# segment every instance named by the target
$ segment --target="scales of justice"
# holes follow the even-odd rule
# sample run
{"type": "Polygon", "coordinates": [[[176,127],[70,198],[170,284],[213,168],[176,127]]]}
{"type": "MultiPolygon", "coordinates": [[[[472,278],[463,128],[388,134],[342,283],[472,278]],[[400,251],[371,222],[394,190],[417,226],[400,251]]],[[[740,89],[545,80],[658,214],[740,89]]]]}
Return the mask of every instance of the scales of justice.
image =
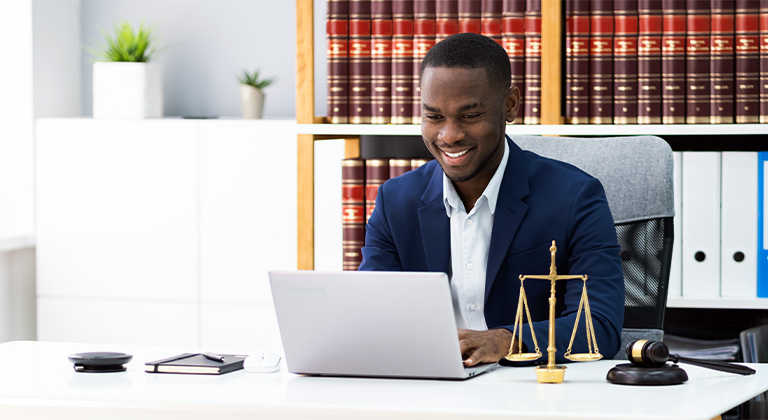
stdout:
{"type": "MultiPolygon", "coordinates": [[[[539,366],[536,369],[538,383],[563,383],[566,367],[555,364],[556,349],[555,344],[555,286],[557,280],[582,279],[584,284],[572,334],[567,350],[564,357],[573,361],[595,361],[602,358],[597,345],[591,316],[586,287],[587,275],[557,275],[555,256],[557,250],[554,239],[550,248],[551,258],[550,275],[520,275],[520,289],[512,342],[514,344],[516,336],[522,338],[523,322],[523,316],[526,316],[528,324],[532,323],[524,286],[524,280],[531,279],[550,280],[551,284],[549,302],[549,333],[547,350],[548,354],[548,362],[546,366],[539,366]],[[587,335],[588,353],[571,353],[572,347],[579,323],[582,310],[585,314],[586,331],[587,335]]],[[[522,345],[515,351],[511,344],[509,353],[505,358],[511,361],[533,361],[542,357],[533,328],[530,329],[535,348],[534,353],[522,353],[522,345]]],[[[522,343],[522,339],[517,339],[518,343],[522,343]]]]}

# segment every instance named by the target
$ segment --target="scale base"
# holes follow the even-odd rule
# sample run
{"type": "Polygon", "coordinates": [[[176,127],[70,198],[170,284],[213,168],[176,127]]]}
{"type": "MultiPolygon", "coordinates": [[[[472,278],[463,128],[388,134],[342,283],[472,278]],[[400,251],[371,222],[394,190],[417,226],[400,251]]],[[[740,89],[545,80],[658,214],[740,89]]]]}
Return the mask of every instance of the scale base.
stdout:
{"type": "Polygon", "coordinates": [[[540,383],[563,383],[566,366],[560,366],[556,365],[552,367],[544,366],[540,366],[535,369],[537,376],[537,381],[540,383]]]}
{"type": "Polygon", "coordinates": [[[669,364],[659,367],[643,367],[627,363],[617,365],[608,372],[606,379],[613,384],[630,385],[649,385],[653,386],[662,385],[678,385],[688,380],[687,373],[681,368],[673,364],[669,364]]]}

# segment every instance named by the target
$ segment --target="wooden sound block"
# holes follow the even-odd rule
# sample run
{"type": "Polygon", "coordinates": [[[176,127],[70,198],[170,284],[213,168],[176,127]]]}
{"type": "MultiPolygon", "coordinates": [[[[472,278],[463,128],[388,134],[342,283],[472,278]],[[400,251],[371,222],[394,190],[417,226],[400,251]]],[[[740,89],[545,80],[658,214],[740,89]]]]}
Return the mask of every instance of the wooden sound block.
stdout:
{"type": "Polygon", "coordinates": [[[674,364],[669,364],[659,367],[646,367],[628,364],[620,364],[609,370],[606,379],[613,384],[630,385],[678,385],[688,380],[687,373],[681,368],[674,364]]]}

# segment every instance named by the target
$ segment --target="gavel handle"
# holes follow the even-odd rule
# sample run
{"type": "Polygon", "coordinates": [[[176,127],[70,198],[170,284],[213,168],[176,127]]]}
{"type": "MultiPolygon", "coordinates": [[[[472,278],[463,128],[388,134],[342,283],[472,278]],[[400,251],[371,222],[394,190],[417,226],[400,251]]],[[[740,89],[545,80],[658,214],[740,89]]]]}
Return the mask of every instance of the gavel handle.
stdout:
{"type": "Polygon", "coordinates": [[[754,369],[742,365],[725,362],[696,359],[680,356],[676,354],[670,354],[669,361],[676,363],[681,362],[715,370],[731,373],[745,375],[751,375],[757,373],[754,369]]]}

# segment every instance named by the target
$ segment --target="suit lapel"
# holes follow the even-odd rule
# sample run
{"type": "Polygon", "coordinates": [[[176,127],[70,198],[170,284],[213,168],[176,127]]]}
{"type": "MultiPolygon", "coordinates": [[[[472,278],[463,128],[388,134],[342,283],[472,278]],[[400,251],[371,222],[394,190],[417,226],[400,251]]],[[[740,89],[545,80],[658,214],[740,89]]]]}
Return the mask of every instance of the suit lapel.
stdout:
{"type": "Polygon", "coordinates": [[[495,211],[486,272],[485,294],[486,301],[504,258],[528,209],[527,205],[522,199],[528,195],[529,189],[526,160],[521,149],[507,137],[509,149],[509,157],[500,188],[495,211]]]}
{"type": "Polygon", "coordinates": [[[425,206],[418,210],[422,238],[427,266],[429,271],[450,273],[450,258],[451,254],[450,243],[450,224],[442,198],[442,179],[443,173],[439,165],[435,165],[435,170],[428,186],[422,196],[425,206]]]}

